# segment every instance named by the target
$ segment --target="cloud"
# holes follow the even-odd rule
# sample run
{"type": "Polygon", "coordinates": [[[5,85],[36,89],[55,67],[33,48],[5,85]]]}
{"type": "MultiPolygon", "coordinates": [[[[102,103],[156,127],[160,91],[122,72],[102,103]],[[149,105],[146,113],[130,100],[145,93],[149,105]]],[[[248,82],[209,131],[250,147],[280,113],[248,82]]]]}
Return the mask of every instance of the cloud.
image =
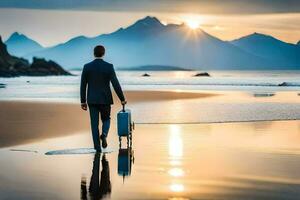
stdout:
{"type": "Polygon", "coordinates": [[[120,11],[143,12],[185,12],[207,14],[254,14],[287,13],[300,13],[300,0],[25,0],[0,0],[0,8],[16,8],[39,9],[49,9],[72,10],[86,10],[109,11],[120,11]]]}

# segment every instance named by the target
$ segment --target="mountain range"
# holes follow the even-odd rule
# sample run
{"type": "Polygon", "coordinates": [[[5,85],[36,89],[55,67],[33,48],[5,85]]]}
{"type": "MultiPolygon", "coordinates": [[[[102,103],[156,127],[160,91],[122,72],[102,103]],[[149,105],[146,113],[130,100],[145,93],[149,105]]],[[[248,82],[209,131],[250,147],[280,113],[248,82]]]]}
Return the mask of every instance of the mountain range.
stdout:
{"type": "Polygon", "coordinates": [[[131,66],[142,66],[146,65],[167,66],[177,66],[189,69],[194,69],[198,70],[235,69],[239,70],[246,69],[250,70],[287,69],[300,69],[300,45],[287,43],[268,35],[256,33],[231,41],[223,41],[211,35],[200,29],[193,30],[189,28],[184,24],[179,25],[175,24],[163,25],[157,18],[148,16],[125,28],[121,28],[109,34],[104,34],[94,37],[79,36],[71,39],[67,42],[50,47],[44,48],[33,40],[21,34],[15,33],[5,42],[10,53],[22,56],[28,59],[35,57],[41,57],[53,60],[68,69],[81,67],[86,63],[93,59],[92,51],[94,46],[100,44],[104,45],[107,49],[106,60],[113,63],[119,68],[131,66]]]}

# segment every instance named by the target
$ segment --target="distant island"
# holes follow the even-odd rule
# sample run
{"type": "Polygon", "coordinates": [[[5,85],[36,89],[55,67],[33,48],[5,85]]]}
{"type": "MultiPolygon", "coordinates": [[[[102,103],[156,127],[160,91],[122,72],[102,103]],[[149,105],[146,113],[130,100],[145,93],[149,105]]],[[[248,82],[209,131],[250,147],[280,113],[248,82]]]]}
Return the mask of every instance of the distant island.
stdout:
{"type": "Polygon", "coordinates": [[[210,77],[211,75],[209,73],[205,72],[201,72],[194,75],[196,77],[210,77]]]}
{"type": "Polygon", "coordinates": [[[128,67],[117,68],[117,70],[122,70],[139,71],[193,71],[190,69],[174,66],[157,65],[143,65],[145,66],[128,67]]]}
{"type": "Polygon", "coordinates": [[[0,77],[6,77],[27,76],[38,76],[59,75],[72,75],[61,67],[61,66],[54,62],[50,60],[51,61],[46,61],[45,59],[41,58],[33,58],[33,62],[30,64],[28,60],[21,58],[13,56],[8,53],[6,45],[3,43],[1,37],[0,38],[0,77]]]}

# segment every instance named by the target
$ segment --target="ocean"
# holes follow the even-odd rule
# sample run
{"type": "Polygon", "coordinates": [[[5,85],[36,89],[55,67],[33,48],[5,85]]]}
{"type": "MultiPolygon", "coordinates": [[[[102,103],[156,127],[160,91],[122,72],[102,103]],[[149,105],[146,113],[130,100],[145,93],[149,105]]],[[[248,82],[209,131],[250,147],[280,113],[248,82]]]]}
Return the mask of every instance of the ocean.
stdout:
{"type": "MultiPolygon", "coordinates": [[[[124,90],[186,90],[190,91],[193,90],[197,91],[201,90],[224,91],[241,91],[264,92],[289,91],[300,91],[300,71],[209,71],[210,77],[193,77],[198,72],[194,71],[135,71],[116,71],[124,90]],[[143,73],[148,73],[151,77],[143,77],[143,73]],[[281,84],[285,86],[278,86],[281,84]]],[[[71,71],[76,76],[58,76],[34,77],[0,78],[0,83],[6,84],[5,89],[0,89],[0,100],[15,99],[25,99],[65,101],[78,101],[79,95],[80,71],[71,71]]]]}
{"type": "MultiPolygon", "coordinates": [[[[157,91],[192,92],[207,94],[212,94],[210,97],[202,98],[163,100],[165,101],[144,101],[133,105],[128,102],[128,107],[132,109],[135,122],[141,124],[146,123],[201,123],[234,122],[276,120],[287,120],[300,119],[300,71],[209,71],[210,77],[193,77],[198,72],[192,71],[163,71],[147,72],[151,77],[143,77],[144,71],[118,71],[117,74],[124,90],[129,91],[157,91]],[[278,86],[284,83],[285,86],[278,86]]],[[[72,71],[75,76],[24,77],[10,78],[1,78],[0,83],[6,84],[6,87],[0,89],[0,100],[9,101],[21,100],[25,101],[60,102],[65,102],[79,104],[80,71],[72,71]]],[[[119,102],[115,99],[115,103],[119,102]]]]}

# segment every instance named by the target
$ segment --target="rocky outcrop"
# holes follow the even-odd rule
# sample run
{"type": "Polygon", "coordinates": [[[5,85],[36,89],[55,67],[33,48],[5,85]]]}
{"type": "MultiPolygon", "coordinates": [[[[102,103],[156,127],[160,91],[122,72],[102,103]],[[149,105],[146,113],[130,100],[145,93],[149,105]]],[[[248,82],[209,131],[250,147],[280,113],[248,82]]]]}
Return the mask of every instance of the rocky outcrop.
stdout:
{"type": "Polygon", "coordinates": [[[288,86],[288,83],[287,82],[283,82],[279,84],[277,85],[279,86],[288,86]]]}
{"type": "Polygon", "coordinates": [[[2,41],[1,36],[0,38],[0,77],[6,77],[27,76],[38,76],[59,75],[71,75],[70,73],[66,71],[60,66],[54,62],[52,61],[47,61],[44,59],[35,58],[33,59],[33,63],[31,64],[25,59],[16,57],[9,54],[6,46],[2,41]]]}
{"type": "Polygon", "coordinates": [[[39,58],[33,58],[33,62],[30,67],[30,69],[27,74],[27,75],[34,76],[53,75],[71,75],[70,73],[66,71],[59,65],[53,61],[46,61],[45,59],[39,58]]]}
{"type": "Polygon", "coordinates": [[[197,77],[210,77],[210,74],[206,72],[201,72],[203,73],[198,73],[193,76],[197,77]]]}
{"type": "Polygon", "coordinates": [[[141,76],[146,77],[150,77],[150,75],[151,74],[145,73],[141,76]]]}

